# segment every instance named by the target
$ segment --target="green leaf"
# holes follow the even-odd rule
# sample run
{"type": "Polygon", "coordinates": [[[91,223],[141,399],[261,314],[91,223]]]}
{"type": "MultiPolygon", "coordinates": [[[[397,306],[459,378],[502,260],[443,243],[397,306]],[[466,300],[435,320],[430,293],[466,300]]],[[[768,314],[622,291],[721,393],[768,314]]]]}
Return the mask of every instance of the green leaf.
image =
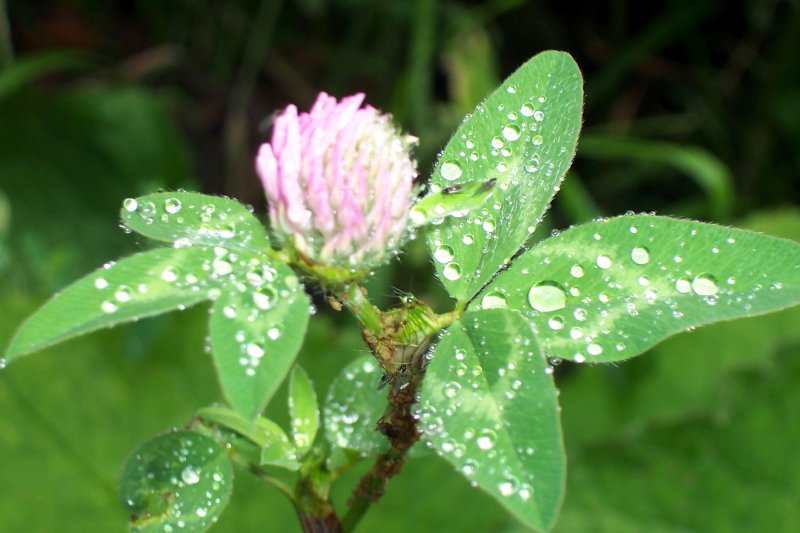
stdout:
{"type": "Polygon", "coordinates": [[[451,326],[435,348],[433,359],[427,369],[419,408],[420,426],[436,451],[474,484],[488,493],[528,525],[539,530],[547,530],[555,523],[564,493],[566,462],[562,441],[556,391],[549,368],[534,339],[531,327],[527,320],[513,310],[495,309],[467,314],[451,326]]]}
{"type": "Polygon", "coordinates": [[[250,250],[260,252],[269,248],[269,241],[263,226],[244,205],[232,199],[189,192],[165,192],[143,196],[135,199],[129,198],[124,201],[120,213],[123,223],[132,230],[152,239],[173,243],[181,243],[214,246],[222,246],[233,249],[250,250]]]}
{"type": "Polygon", "coordinates": [[[326,438],[334,447],[354,451],[363,456],[377,455],[388,448],[386,437],[376,430],[377,422],[387,412],[386,392],[378,389],[383,372],[372,356],[366,355],[353,360],[345,367],[330,386],[323,410],[324,425],[326,438]]]}
{"type": "Polygon", "coordinates": [[[288,267],[282,264],[271,266],[254,258],[249,261],[251,270],[244,275],[246,283],[234,283],[225,288],[213,307],[210,322],[210,331],[213,356],[224,395],[232,407],[246,419],[254,419],[260,413],[288,373],[302,344],[308,320],[309,300],[296,277],[288,267]]]}
{"type": "Polygon", "coordinates": [[[640,354],[660,341],[679,332],[708,323],[770,312],[800,303],[800,244],[743,230],[685,220],[643,215],[600,220],[570,229],[539,244],[516,259],[508,270],[501,273],[472,304],[472,308],[506,306],[522,311],[537,327],[537,338],[547,355],[576,361],[605,362],[620,360],[640,354]]]}
{"type": "Polygon", "coordinates": [[[175,530],[199,532],[207,530],[217,519],[227,504],[232,491],[233,470],[224,450],[213,440],[203,435],[187,431],[180,431],[159,436],[140,447],[125,463],[120,480],[120,500],[131,517],[130,530],[139,533],[151,533],[175,530]]]}
{"type": "MultiPolygon", "coordinates": [[[[271,420],[260,417],[254,421],[247,420],[231,409],[220,406],[211,406],[200,410],[197,415],[207,421],[229,429],[241,435],[258,448],[256,452],[258,464],[276,466],[296,471],[300,465],[297,459],[296,449],[280,426],[271,420]]],[[[234,442],[234,448],[247,448],[242,442],[234,442]]]]}
{"type": "Polygon", "coordinates": [[[182,309],[212,297],[209,292],[219,285],[212,269],[206,267],[215,261],[213,250],[198,248],[158,249],[142,253],[108,264],[76,282],[57,294],[23,323],[8,347],[6,358],[10,360],[70,338],[103,328],[176,309],[182,309]]]}
{"type": "Polygon", "coordinates": [[[571,56],[562,52],[548,51],[535,56],[513,74],[461,124],[439,158],[431,180],[431,191],[436,192],[452,185],[465,185],[475,181],[498,180],[492,198],[483,209],[460,218],[450,217],[429,231],[428,240],[438,274],[448,291],[460,301],[468,300],[519,250],[542,218],[573,158],[580,127],[583,97],[580,71],[571,56]]]}
{"type": "Polygon", "coordinates": [[[319,427],[320,417],[316,394],[312,383],[308,375],[301,366],[295,365],[292,371],[289,382],[289,411],[291,419],[291,428],[292,438],[300,454],[305,454],[310,448],[316,436],[319,427]]]}

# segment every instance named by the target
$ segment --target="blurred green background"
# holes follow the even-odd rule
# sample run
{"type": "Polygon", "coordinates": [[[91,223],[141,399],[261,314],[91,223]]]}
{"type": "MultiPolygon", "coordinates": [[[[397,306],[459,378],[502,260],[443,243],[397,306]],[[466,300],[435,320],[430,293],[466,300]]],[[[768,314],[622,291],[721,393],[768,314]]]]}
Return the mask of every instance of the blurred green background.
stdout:
{"type": "MultiPolygon", "coordinates": [[[[54,291],[106,261],[150,246],[116,227],[121,199],[166,187],[231,195],[264,211],[264,200],[251,164],[257,145],[268,137],[271,114],[291,101],[307,107],[320,89],[340,96],[360,90],[422,140],[417,154],[423,179],[458,121],[505,76],[537,51],[554,48],[571,52],[585,72],[587,102],[577,160],[541,232],[605,215],[646,210],[737,225],[800,241],[800,4],[795,0],[716,1],[702,0],[584,2],[309,0],[60,0],[0,0],[5,17],[0,22],[0,346],[4,346],[19,323],[54,291]]],[[[675,337],[639,359],[613,367],[561,365],[556,369],[569,462],[568,491],[558,532],[800,531],[800,309],[768,316],[718,325],[675,337]]],[[[124,532],[125,515],[116,500],[116,477],[127,454],[152,435],[187,423],[195,410],[220,398],[204,343],[206,308],[198,308],[74,340],[17,362],[0,373],[0,532],[124,532]]],[[[427,457],[412,460],[364,520],[362,531],[521,531],[493,500],[473,490],[442,461],[427,457]]],[[[317,293],[318,308],[301,359],[322,394],[341,366],[359,353],[360,340],[350,317],[331,312],[317,293]]],[[[279,493],[239,471],[234,497],[215,531],[299,531],[291,507],[279,493]]],[[[397,289],[410,290],[441,310],[448,300],[432,279],[423,239],[417,239],[398,262],[377,273],[370,289],[383,306],[393,304],[397,289]]],[[[285,421],[285,392],[267,409],[272,417],[285,421]]],[[[344,502],[358,472],[343,480],[337,498],[344,502]]]]}

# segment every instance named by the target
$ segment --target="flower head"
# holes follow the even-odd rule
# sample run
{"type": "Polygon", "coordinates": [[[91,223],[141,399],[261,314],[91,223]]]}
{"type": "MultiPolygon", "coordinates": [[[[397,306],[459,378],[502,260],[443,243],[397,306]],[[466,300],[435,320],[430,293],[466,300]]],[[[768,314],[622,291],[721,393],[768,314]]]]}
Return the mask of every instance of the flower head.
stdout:
{"type": "Polygon", "coordinates": [[[369,268],[378,264],[399,245],[406,232],[406,221],[413,198],[412,183],[415,176],[415,165],[409,154],[414,138],[400,134],[388,117],[369,105],[362,107],[364,94],[357,94],[338,100],[321,92],[310,111],[299,113],[295,105],[290,105],[275,119],[271,143],[260,146],[256,166],[267,196],[272,227],[277,234],[312,264],[348,268],[369,268]]]}

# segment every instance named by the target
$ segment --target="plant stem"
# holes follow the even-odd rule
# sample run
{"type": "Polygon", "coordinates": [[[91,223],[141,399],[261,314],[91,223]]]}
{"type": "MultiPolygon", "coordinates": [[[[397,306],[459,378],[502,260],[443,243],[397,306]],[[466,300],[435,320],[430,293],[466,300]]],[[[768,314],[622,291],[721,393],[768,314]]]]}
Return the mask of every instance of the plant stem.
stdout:
{"type": "Polygon", "coordinates": [[[293,502],[295,501],[295,497],[294,493],[290,487],[278,479],[270,475],[260,467],[256,465],[250,465],[249,468],[250,472],[262,480],[273,486],[289,498],[289,500],[293,502]]]}
{"type": "Polygon", "coordinates": [[[381,334],[383,327],[383,323],[380,311],[370,302],[359,285],[355,284],[348,284],[341,293],[337,295],[345,305],[359,321],[363,328],[376,335],[381,334]]]}
{"type": "Polygon", "coordinates": [[[350,507],[342,522],[343,531],[347,533],[355,529],[372,504],[380,500],[390,479],[401,471],[407,457],[407,453],[420,437],[416,425],[416,420],[413,415],[412,408],[416,400],[416,394],[422,382],[422,371],[418,369],[411,369],[412,375],[401,386],[398,382],[393,383],[387,397],[391,411],[379,421],[378,428],[390,441],[391,447],[388,451],[378,456],[372,469],[362,477],[349,502],[350,507]]]}

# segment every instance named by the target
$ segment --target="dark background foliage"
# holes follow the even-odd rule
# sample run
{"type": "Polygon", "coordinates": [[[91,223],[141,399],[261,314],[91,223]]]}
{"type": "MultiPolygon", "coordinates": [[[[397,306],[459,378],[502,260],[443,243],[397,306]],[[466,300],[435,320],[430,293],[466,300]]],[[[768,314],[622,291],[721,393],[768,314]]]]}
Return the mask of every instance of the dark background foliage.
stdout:
{"type": "MultiPolygon", "coordinates": [[[[321,89],[338,96],[364,90],[371,104],[391,112],[404,129],[419,137],[419,172],[423,180],[454,127],[500,80],[535,53],[552,47],[573,53],[585,75],[584,131],[574,167],[545,224],[547,230],[634,209],[734,224],[800,240],[800,5],[796,0],[613,2],[440,1],[298,0],[53,1],[4,1],[11,35],[0,46],[0,345],[5,345],[17,324],[51,293],[105,261],[149,245],[118,230],[116,216],[121,199],[163,188],[183,188],[233,196],[264,211],[264,199],[251,164],[256,147],[269,136],[270,116],[291,101],[306,108],[321,89]]],[[[557,367],[571,476],[560,531],[796,531],[800,526],[800,463],[795,459],[800,437],[795,421],[800,381],[800,313],[793,311],[701,329],[671,339],[640,359],[615,367],[557,367]]],[[[88,336],[22,360],[0,373],[0,531],[121,531],[126,517],[116,501],[116,477],[126,454],[152,435],[186,423],[196,409],[219,398],[211,365],[204,351],[204,308],[88,336]]],[[[414,459],[363,523],[364,531],[515,531],[521,527],[434,457],[414,459]]],[[[301,358],[322,393],[339,368],[358,353],[359,339],[350,317],[331,313],[322,300],[301,358]]],[[[290,506],[279,493],[240,472],[232,504],[216,528],[221,531],[297,531],[290,506]]],[[[410,290],[441,309],[447,300],[432,278],[422,239],[416,240],[395,264],[376,273],[371,292],[384,305],[393,304],[397,289],[410,290]]],[[[274,418],[286,416],[281,395],[268,409],[274,418]]],[[[344,500],[355,475],[343,481],[338,498],[344,500]]]]}

